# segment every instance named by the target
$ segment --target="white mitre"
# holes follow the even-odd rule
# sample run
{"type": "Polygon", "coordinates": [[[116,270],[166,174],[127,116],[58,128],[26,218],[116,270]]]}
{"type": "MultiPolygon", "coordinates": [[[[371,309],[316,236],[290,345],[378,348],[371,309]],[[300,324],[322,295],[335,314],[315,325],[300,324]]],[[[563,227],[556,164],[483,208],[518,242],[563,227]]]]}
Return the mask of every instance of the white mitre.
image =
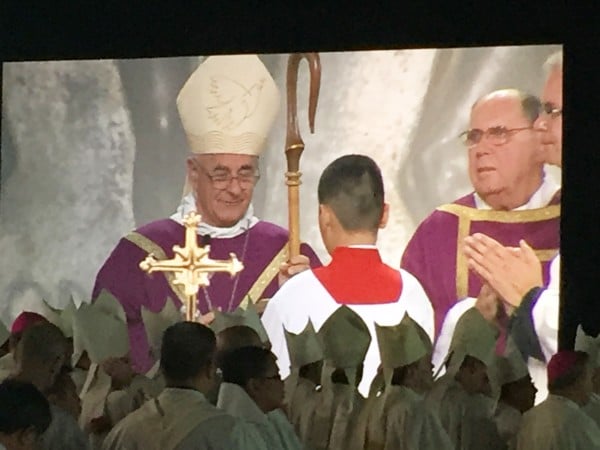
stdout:
{"type": "Polygon", "coordinates": [[[263,151],[266,140],[280,107],[280,93],[273,79],[264,65],[256,55],[218,55],[207,58],[188,79],[177,97],[177,106],[190,149],[194,153],[225,153],[259,155],[263,151]]]}

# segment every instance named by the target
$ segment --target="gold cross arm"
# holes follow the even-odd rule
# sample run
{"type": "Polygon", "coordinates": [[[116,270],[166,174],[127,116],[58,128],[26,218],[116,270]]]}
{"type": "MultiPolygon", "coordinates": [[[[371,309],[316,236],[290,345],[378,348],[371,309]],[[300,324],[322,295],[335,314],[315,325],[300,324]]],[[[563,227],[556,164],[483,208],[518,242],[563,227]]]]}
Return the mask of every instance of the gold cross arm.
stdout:
{"type": "Polygon", "coordinates": [[[183,247],[177,245],[173,246],[174,258],[165,260],[158,260],[150,253],[138,266],[147,273],[160,272],[172,272],[174,276],[173,284],[182,286],[187,299],[186,312],[186,319],[193,321],[197,318],[196,309],[196,296],[200,286],[206,286],[210,285],[209,274],[217,272],[227,272],[232,276],[240,272],[244,267],[242,262],[238,260],[234,253],[230,253],[230,259],[225,261],[219,260],[214,260],[209,257],[210,246],[199,247],[197,243],[196,227],[200,222],[200,216],[193,212],[184,218],[185,232],[185,243],[183,247]]]}

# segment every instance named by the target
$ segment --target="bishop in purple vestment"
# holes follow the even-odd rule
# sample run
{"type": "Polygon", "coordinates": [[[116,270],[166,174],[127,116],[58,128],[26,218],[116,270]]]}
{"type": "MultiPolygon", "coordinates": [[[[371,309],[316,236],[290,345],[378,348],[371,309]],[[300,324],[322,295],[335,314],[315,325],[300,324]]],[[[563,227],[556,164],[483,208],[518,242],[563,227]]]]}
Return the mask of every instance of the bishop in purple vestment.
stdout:
{"type": "Polygon", "coordinates": [[[169,297],[179,307],[185,298],[179,287],[172,284],[172,275],[168,273],[145,274],[138,265],[151,252],[158,259],[173,258],[173,245],[183,245],[185,232],[182,218],[191,211],[197,211],[203,219],[197,230],[199,245],[210,245],[210,258],[215,259],[228,259],[231,252],[244,264],[244,269],[233,277],[226,273],[212,273],[209,286],[201,287],[198,293],[198,309],[203,315],[212,310],[232,311],[244,301],[257,301],[270,298],[280,286],[280,265],[287,262],[291,267],[287,275],[304,268],[320,266],[320,262],[313,250],[306,244],[302,245],[300,256],[288,261],[287,251],[288,231],[274,224],[254,217],[251,201],[254,187],[259,178],[258,158],[279,107],[279,93],[272,78],[258,57],[254,55],[232,56],[215,56],[207,58],[186,82],[177,99],[177,105],[192,154],[188,157],[186,187],[180,207],[171,217],[144,225],[121,239],[98,273],[93,293],[94,300],[102,290],[107,290],[119,300],[126,313],[129,329],[132,362],[136,371],[145,372],[152,366],[152,360],[141,315],[142,306],[158,313],[169,297]]]}
{"type": "Polygon", "coordinates": [[[545,157],[538,134],[532,127],[540,112],[539,100],[535,97],[513,89],[492,92],[474,103],[471,113],[470,129],[463,134],[469,157],[469,175],[475,191],[451,204],[440,206],[420,224],[403,254],[401,267],[410,272],[421,282],[433,305],[435,313],[436,337],[440,332],[446,313],[457,301],[467,297],[478,297],[483,282],[474,272],[469,271],[467,259],[461,248],[464,238],[475,233],[484,233],[506,246],[517,247],[522,238],[536,251],[544,266],[544,282],[548,283],[550,262],[559,250],[560,196],[559,186],[544,174],[543,165],[545,157]]]}

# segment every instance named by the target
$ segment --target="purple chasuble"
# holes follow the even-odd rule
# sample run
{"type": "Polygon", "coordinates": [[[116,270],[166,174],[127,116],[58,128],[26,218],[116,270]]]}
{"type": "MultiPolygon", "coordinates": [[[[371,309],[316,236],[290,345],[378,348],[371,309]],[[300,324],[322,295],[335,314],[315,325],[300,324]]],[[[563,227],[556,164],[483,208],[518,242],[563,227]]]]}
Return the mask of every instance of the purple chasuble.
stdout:
{"type": "MultiPolygon", "coordinates": [[[[175,301],[177,308],[182,305],[181,299],[172,289],[164,273],[147,274],[139,268],[139,264],[148,254],[148,242],[161,248],[168,259],[173,257],[172,246],[183,245],[185,240],[185,227],[170,219],[163,219],[152,222],[137,229],[133,235],[139,234],[146,243],[133,242],[130,235],[121,239],[98,273],[92,296],[94,300],[104,288],[118,299],[125,311],[127,317],[131,349],[130,353],[134,368],[141,373],[146,372],[153,364],[141,315],[141,305],[157,313],[163,308],[168,297],[175,301]]],[[[233,238],[210,238],[210,259],[228,260],[232,251],[244,265],[244,269],[233,278],[227,273],[215,273],[211,275],[209,286],[198,291],[198,308],[202,314],[206,314],[211,308],[229,311],[236,309],[263,271],[267,267],[288,241],[288,231],[274,224],[264,221],[260,221],[247,231],[233,238]]],[[[302,244],[301,253],[309,257],[312,268],[322,266],[314,251],[306,244],[302,244]]],[[[276,276],[262,292],[261,298],[271,298],[278,289],[278,281],[276,276]]],[[[197,243],[202,244],[200,236],[197,243]]]]}
{"type": "Polygon", "coordinates": [[[440,331],[446,313],[457,301],[467,297],[477,297],[482,287],[482,281],[475,272],[468,269],[466,257],[457,245],[467,236],[477,233],[483,233],[493,238],[505,246],[518,247],[522,238],[535,250],[543,265],[544,284],[548,285],[550,261],[558,253],[560,242],[560,193],[556,194],[547,207],[535,209],[511,211],[480,210],[475,207],[474,192],[459,199],[452,204],[439,207],[420,224],[407,246],[401,261],[401,267],[411,273],[420,281],[434,308],[436,339],[440,331]]]}

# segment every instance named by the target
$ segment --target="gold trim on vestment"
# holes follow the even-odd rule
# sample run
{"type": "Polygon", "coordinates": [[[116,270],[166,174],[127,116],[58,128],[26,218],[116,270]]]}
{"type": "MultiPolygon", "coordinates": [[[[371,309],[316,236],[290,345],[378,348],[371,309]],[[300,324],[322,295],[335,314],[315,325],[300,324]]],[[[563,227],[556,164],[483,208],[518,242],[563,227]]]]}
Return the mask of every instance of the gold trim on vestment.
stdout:
{"type": "MultiPolygon", "coordinates": [[[[244,310],[248,303],[249,297],[255,304],[259,301],[264,291],[278,274],[280,265],[288,260],[288,245],[286,243],[275,257],[271,261],[259,276],[246,295],[240,305],[244,310]]],[[[135,231],[124,237],[149,254],[151,253],[158,259],[166,259],[167,257],[163,249],[157,244],[145,236],[135,231]]],[[[174,278],[174,274],[169,272],[163,272],[171,288],[176,294],[184,305],[187,299],[181,286],[173,284],[174,278]]]]}
{"type": "Polygon", "coordinates": [[[240,304],[241,308],[245,309],[250,299],[255,304],[259,302],[264,291],[278,274],[281,264],[287,262],[289,255],[288,248],[288,244],[286,243],[275,257],[271,261],[254,283],[240,304]]]}
{"type": "Polygon", "coordinates": [[[547,262],[552,260],[556,257],[560,250],[556,249],[547,249],[545,250],[534,250],[535,253],[538,258],[541,262],[547,262]]]}
{"type": "Polygon", "coordinates": [[[454,204],[446,204],[437,208],[437,210],[450,213],[462,218],[478,221],[490,221],[504,223],[519,223],[543,221],[555,218],[560,217],[561,205],[551,205],[541,208],[513,211],[484,210],[462,205],[454,204]]]}
{"type": "Polygon", "coordinates": [[[469,234],[471,222],[469,219],[465,220],[459,215],[458,228],[457,253],[456,258],[456,265],[457,271],[456,275],[457,299],[462,299],[468,295],[468,264],[466,256],[462,250],[461,252],[461,245],[464,240],[469,234]]]}
{"type": "MultiPolygon", "coordinates": [[[[486,221],[504,223],[527,223],[544,221],[559,218],[561,209],[559,205],[550,205],[542,208],[514,211],[507,211],[485,210],[457,204],[445,204],[437,208],[438,211],[446,212],[455,215],[458,219],[458,227],[456,265],[456,288],[457,299],[461,299],[468,296],[468,280],[469,270],[466,255],[461,251],[462,243],[469,234],[471,227],[471,222],[476,221],[486,221]]],[[[559,249],[536,249],[535,252],[541,262],[546,262],[552,260],[558,253],[559,249]]]]}
{"type": "MultiPolygon", "coordinates": [[[[142,234],[132,230],[125,238],[149,254],[153,254],[158,260],[167,259],[167,257],[163,249],[157,244],[142,234]]],[[[174,272],[163,272],[169,285],[173,291],[178,297],[181,302],[185,305],[187,301],[187,297],[185,294],[183,285],[174,284],[175,276],[174,272]]]]}

